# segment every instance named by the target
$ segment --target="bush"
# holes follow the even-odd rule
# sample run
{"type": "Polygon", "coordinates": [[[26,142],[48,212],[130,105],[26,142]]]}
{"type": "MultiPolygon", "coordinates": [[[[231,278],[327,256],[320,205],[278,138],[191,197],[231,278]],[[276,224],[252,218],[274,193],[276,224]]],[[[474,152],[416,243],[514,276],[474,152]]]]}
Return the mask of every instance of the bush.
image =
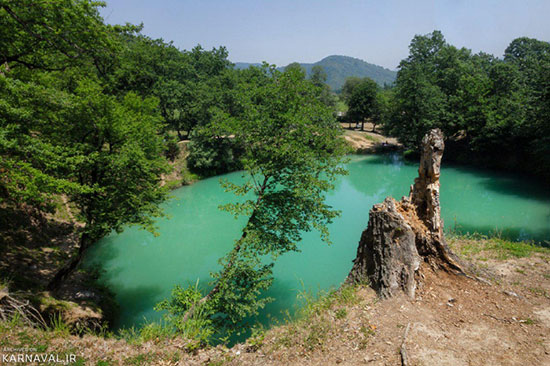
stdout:
{"type": "Polygon", "coordinates": [[[174,138],[168,137],[170,138],[165,138],[165,145],[164,154],[169,160],[173,161],[177,158],[180,153],[180,148],[178,143],[175,138],[174,138]]]}

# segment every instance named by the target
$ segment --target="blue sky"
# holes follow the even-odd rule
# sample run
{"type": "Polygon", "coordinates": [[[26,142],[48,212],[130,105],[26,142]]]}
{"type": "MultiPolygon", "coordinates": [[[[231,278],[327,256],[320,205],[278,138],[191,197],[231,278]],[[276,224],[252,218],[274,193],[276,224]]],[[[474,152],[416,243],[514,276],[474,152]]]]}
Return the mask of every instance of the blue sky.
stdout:
{"type": "Polygon", "coordinates": [[[476,52],[483,51],[500,57],[510,41],[523,35],[550,42],[550,0],[442,0],[438,1],[416,0],[365,0],[361,1],[345,0],[277,0],[106,0],[108,6],[100,12],[108,23],[144,23],[144,33],[151,37],[172,41],[180,49],[189,49],[199,44],[208,49],[222,45],[228,48],[230,60],[234,62],[257,62],[266,61],[282,66],[294,61],[305,62],[314,62],[333,54],[352,56],[392,69],[396,68],[400,60],[408,55],[408,46],[414,34],[425,34],[437,29],[442,31],[448,42],[456,46],[469,48],[476,52]]]}

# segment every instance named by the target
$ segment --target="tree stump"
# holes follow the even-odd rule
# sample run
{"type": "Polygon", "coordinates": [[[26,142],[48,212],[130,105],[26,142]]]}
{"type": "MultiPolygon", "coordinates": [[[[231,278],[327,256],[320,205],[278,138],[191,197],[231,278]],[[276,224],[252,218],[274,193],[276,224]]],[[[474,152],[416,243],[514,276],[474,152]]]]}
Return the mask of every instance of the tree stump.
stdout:
{"type": "Polygon", "coordinates": [[[370,211],[367,229],[362,234],[354,263],[346,282],[351,284],[368,282],[382,298],[390,297],[402,292],[414,298],[416,288],[420,279],[419,272],[421,261],[427,262],[435,269],[440,268],[448,271],[463,272],[456,257],[447,246],[443,232],[443,222],[440,215],[439,183],[441,160],[444,148],[443,133],[438,129],[433,129],[422,139],[422,152],[418,176],[411,187],[409,197],[403,197],[400,202],[388,196],[382,203],[374,205],[370,211]]]}

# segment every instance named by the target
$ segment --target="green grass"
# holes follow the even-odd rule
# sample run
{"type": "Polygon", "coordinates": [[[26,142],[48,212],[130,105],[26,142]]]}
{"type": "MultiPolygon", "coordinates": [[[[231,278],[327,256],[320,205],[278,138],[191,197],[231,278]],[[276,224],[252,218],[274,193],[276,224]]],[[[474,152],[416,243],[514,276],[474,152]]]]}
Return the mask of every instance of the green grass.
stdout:
{"type": "Polygon", "coordinates": [[[368,134],[364,134],[363,137],[367,140],[375,142],[378,142],[379,140],[379,139],[375,137],[368,134]]]}
{"type": "Polygon", "coordinates": [[[334,327],[332,315],[337,319],[343,320],[348,316],[346,306],[350,306],[358,303],[359,299],[356,293],[357,286],[343,286],[341,289],[325,292],[321,292],[316,295],[309,291],[303,291],[298,294],[299,300],[302,304],[293,318],[287,312],[287,318],[286,325],[282,334],[279,334],[274,345],[274,350],[283,347],[289,348],[296,345],[300,345],[310,352],[323,347],[334,327]]]}
{"type": "Polygon", "coordinates": [[[461,235],[452,234],[448,236],[449,242],[452,248],[462,255],[468,258],[476,257],[478,259],[491,259],[504,260],[512,258],[522,258],[529,257],[535,253],[550,254],[550,249],[539,246],[531,242],[525,241],[512,241],[498,237],[489,237],[477,234],[461,235]]]}
{"type": "Polygon", "coordinates": [[[51,317],[50,324],[50,330],[57,336],[63,337],[67,337],[70,335],[71,331],[71,327],[63,320],[62,315],[58,313],[58,314],[55,315],[51,317]]]}
{"type": "Polygon", "coordinates": [[[347,314],[347,310],[344,308],[339,308],[335,313],[336,318],[338,319],[342,319],[346,318],[347,314]]]}
{"type": "Polygon", "coordinates": [[[299,300],[303,304],[297,312],[299,318],[307,318],[311,316],[320,314],[332,308],[333,306],[338,305],[343,306],[356,304],[358,300],[356,293],[356,286],[344,286],[337,290],[332,290],[327,292],[321,291],[318,295],[314,295],[312,292],[306,291],[301,291],[298,295],[299,300]]]}
{"type": "Polygon", "coordinates": [[[138,355],[133,357],[127,358],[124,362],[125,365],[142,366],[151,365],[153,361],[153,356],[149,354],[140,354],[138,355]]]}

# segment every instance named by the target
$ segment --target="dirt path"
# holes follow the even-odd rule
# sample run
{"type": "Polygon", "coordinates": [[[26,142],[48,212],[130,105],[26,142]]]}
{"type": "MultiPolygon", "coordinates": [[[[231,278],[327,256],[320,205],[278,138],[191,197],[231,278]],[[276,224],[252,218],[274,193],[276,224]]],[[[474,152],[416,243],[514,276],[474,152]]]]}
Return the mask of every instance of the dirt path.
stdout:
{"type": "Polygon", "coordinates": [[[401,146],[397,140],[397,139],[391,137],[387,137],[381,134],[373,132],[371,124],[365,124],[365,131],[361,131],[357,129],[352,130],[348,129],[347,124],[342,124],[342,126],[345,130],[344,134],[344,138],[350,145],[356,153],[370,153],[385,149],[390,150],[395,149],[399,149],[401,146]]]}

